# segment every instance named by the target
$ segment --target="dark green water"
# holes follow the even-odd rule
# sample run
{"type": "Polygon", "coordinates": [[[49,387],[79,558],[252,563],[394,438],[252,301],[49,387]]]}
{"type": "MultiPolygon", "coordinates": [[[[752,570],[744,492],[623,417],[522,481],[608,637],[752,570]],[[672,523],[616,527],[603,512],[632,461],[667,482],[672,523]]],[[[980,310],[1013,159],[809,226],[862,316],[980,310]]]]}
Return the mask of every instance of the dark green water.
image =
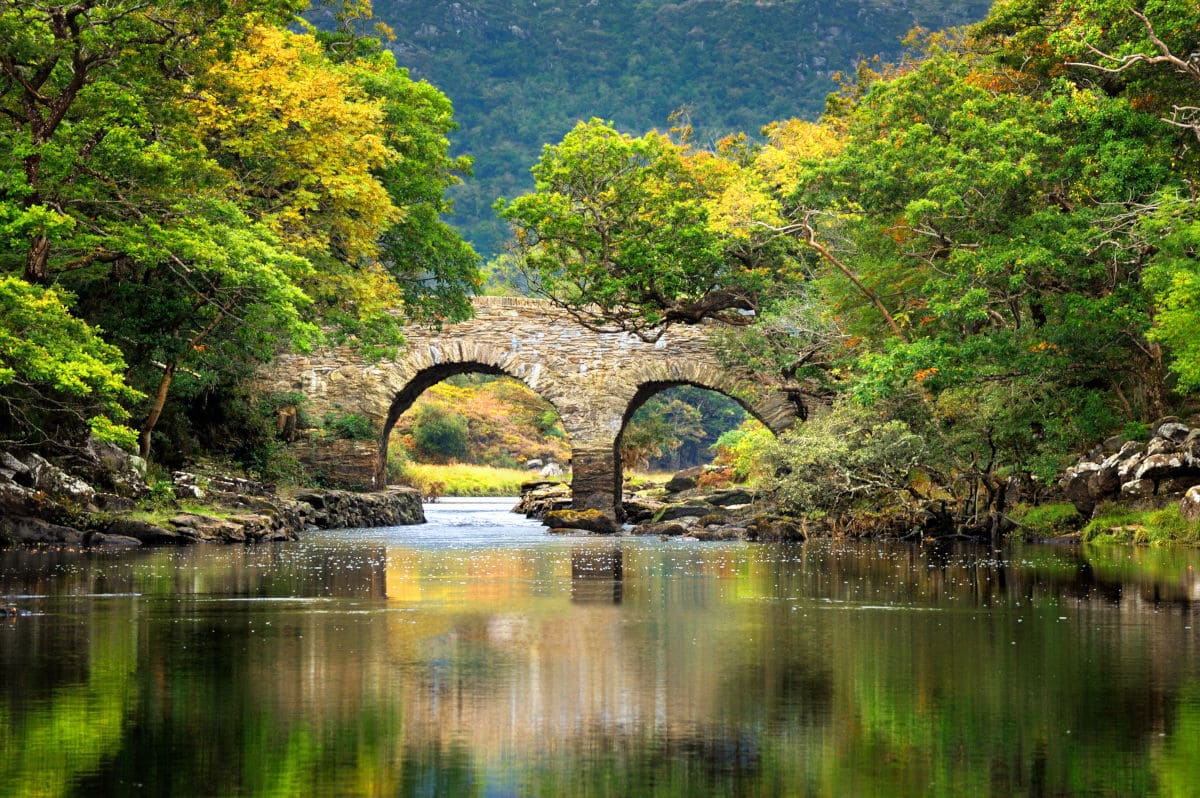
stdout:
{"type": "Polygon", "coordinates": [[[23,614],[0,622],[0,795],[490,795],[1034,796],[1200,794],[1200,656],[1195,628],[1200,555],[1190,550],[1028,547],[1001,550],[880,544],[762,545],[554,538],[495,507],[442,505],[427,526],[314,534],[301,543],[247,548],[216,547],[109,554],[0,552],[0,593],[23,614]]]}

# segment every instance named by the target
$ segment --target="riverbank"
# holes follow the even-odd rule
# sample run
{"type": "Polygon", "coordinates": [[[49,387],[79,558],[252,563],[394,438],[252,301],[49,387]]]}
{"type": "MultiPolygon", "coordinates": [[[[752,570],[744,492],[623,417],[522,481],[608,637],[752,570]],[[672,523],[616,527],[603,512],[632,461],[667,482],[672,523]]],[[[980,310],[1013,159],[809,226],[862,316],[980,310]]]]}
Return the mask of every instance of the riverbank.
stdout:
{"type": "Polygon", "coordinates": [[[414,524],[424,521],[420,492],[400,487],[368,493],[320,489],[277,490],[273,485],[226,475],[176,472],[170,481],[146,482],[144,467],[137,459],[116,448],[93,445],[58,464],[32,453],[0,452],[0,547],[39,545],[77,546],[90,548],[203,543],[248,543],[293,540],[305,530],[414,524]]]}

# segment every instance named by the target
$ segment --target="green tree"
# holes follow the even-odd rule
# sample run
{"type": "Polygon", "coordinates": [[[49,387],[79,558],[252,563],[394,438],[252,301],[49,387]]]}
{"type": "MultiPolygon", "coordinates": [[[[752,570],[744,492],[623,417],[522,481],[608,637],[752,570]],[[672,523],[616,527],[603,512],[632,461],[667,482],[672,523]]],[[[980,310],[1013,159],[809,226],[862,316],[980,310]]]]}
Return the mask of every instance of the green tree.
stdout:
{"type": "Polygon", "coordinates": [[[629,330],[650,338],[670,323],[695,323],[710,318],[743,325],[769,300],[768,286],[779,290],[790,278],[785,247],[779,238],[753,223],[764,210],[739,202],[744,193],[743,169],[732,155],[704,151],[655,131],[636,138],[620,133],[607,123],[594,119],[576,126],[558,145],[547,146],[534,171],[536,192],[495,205],[500,216],[514,225],[518,273],[527,289],[558,303],[592,328],[629,330]],[[746,210],[747,216],[737,228],[726,223],[729,205],[746,210]]]}
{"type": "Polygon", "coordinates": [[[33,285],[14,275],[0,277],[0,419],[0,430],[18,436],[4,444],[68,446],[80,428],[90,431],[97,439],[127,445],[133,443],[134,432],[123,424],[128,414],[123,406],[138,396],[122,379],[124,364],[119,349],[104,342],[94,328],[71,316],[59,292],[33,285]]]}
{"type": "MultiPolygon", "coordinates": [[[[141,451],[146,454],[169,395],[190,396],[244,379],[253,367],[286,347],[304,347],[319,337],[318,324],[378,353],[400,344],[401,315],[428,320],[460,317],[470,310],[465,294],[477,280],[474,254],[441,222],[445,190],[469,164],[447,156],[450,103],[428,84],[414,84],[375,43],[353,39],[354,52],[336,51],[313,36],[283,30],[302,2],[229,3],[21,2],[0,8],[0,145],[0,268],[41,283],[62,282],[78,296],[76,313],[101,326],[126,353],[130,380],[148,394],[141,425],[141,451]]],[[[346,13],[364,13],[359,3],[346,13]]]]}

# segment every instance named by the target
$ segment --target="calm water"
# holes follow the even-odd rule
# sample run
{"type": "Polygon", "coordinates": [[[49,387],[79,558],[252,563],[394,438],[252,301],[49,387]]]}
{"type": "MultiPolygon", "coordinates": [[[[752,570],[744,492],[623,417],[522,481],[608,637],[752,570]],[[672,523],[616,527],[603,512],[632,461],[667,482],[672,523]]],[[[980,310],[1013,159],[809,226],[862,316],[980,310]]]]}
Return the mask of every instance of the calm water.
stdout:
{"type": "Polygon", "coordinates": [[[938,548],[893,544],[762,545],[554,538],[494,503],[431,505],[428,526],[309,534],[304,542],[251,548],[207,547],[112,554],[0,552],[0,593],[23,614],[0,622],[0,795],[814,795],[1200,795],[1200,654],[1197,642],[1197,552],[1120,548],[938,548]]]}

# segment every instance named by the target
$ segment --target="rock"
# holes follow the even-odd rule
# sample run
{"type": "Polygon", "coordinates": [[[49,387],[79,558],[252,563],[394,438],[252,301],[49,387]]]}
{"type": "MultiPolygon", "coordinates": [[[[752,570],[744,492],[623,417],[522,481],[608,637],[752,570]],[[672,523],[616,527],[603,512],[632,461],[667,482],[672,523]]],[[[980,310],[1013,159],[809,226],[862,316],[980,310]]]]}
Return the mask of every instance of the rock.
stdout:
{"type": "Polygon", "coordinates": [[[137,505],[133,499],[109,493],[97,493],[93,502],[97,509],[107,512],[131,512],[135,510],[137,505]]]}
{"type": "Polygon", "coordinates": [[[1166,439],[1175,444],[1180,444],[1185,441],[1191,430],[1187,425],[1180,422],[1165,422],[1156,429],[1154,435],[1158,438],[1166,439]]]}
{"type": "Polygon", "coordinates": [[[661,522],[674,520],[686,517],[692,517],[699,518],[713,513],[716,508],[705,502],[687,502],[678,504],[668,504],[653,517],[653,522],[661,522]]]}
{"type": "Polygon", "coordinates": [[[753,541],[802,541],[807,539],[807,534],[801,525],[793,519],[779,516],[763,515],[754,518],[746,525],[746,539],[753,541]]]}
{"type": "MultiPolygon", "coordinates": [[[[1121,498],[1124,500],[1138,500],[1148,498],[1153,496],[1155,491],[1155,485],[1153,481],[1148,479],[1140,479],[1124,483],[1121,487],[1121,498]]],[[[1090,517],[1090,512],[1085,517],[1090,517]]]]}
{"type": "Polygon", "coordinates": [[[1097,501],[1091,491],[1090,481],[1093,475],[1101,469],[1097,463],[1083,462],[1067,469],[1060,480],[1060,484],[1065,496],[1077,509],[1083,516],[1090,516],[1097,501]]]}
{"type": "Polygon", "coordinates": [[[17,544],[22,545],[50,544],[55,545],[81,545],[84,533],[77,529],[52,523],[38,518],[19,516],[0,516],[0,542],[9,545],[17,544]]]}
{"type": "Polygon", "coordinates": [[[598,534],[616,534],[619,530],[615,522],[601,511],[596,509],[578,510],[565,509],[549,511],[542,520],[544,524],[554,531],[560,531],[564,529],[582,530],[598,534]]]}
{"type": "Polygon", "coordinates": [[[1200,471],[1193,462],[1191,458],[1183,453],[1176,452],[1169,454],[1159,454],[1147,455],[1142,461],[1134,473],[1134,479],[1149,479],[1156,482],[1192,474],[1200,471]]]}
{"type": "Polygon", "coordinates": [[[526,461],[524,464],[525,468],[531,470],[539,470],[546,464],[540,459],[535,458],[526,461]]]}
{"type": "Polygon", "coordinates": [[[746,529],[737,525],[728,524],[712,525],[693,529],[689,534],[699,541],[723,541],[743,539],[746,535],[746,529]]]}
{"type": "Polygon", "coordinates": [[[1180,512],[1183,518],[1188,521],[1194,523],[1200,523],[1200,484],[1189,489],[1180,500],[1179,505],[1180,512]]]}
{"type": "Polygon", "coordinates": [[[704,498],[708,503],[722,507],[728,507],[749,504],[754,501],[755,496],[746,489],[738,488],[728,488],[730,489],[719,490],[708,493],[704,498]]]}
{"type": "Polygon", "coordinates": [[[90,504],[95,496],[95,490],[83,480],[73,476],[36,454],[29,454],[24,461],[32,474],[33,488],[44,493],[52,500],[74,504],[82,507],[90,504]]]}
{"type": "Polygon", "coordinates": [[[87,458],[95,465],[86,476],[102,489],[120,496],[136,499],[144,496],[150,491],[145,480],[147,464],[143,458],[131,454],[112,444],[98,442],[93,438],[89,438],[86,448],[87,458]]]}
{"type": "Polygon", "coordinates": [[[652,518],[667,505],[663,502],[637,497],[631,497],[622,502],[626,521],[632,524],[638,524],[648,521],[652,518]]]}
{"type": "Polygon", "coordinates": [[[1113,466],[1107,467],[1103,466],[1091,474],[1088,481],[1088,490],[1093,500],[1097,501],[1105,497],[1119,492],[1121,485],[1117,467],[1113,466]]]}
{"type": "Polygon", "coordinates": [[[687,490],[695,489],[700,478],[704,473],[702,467],[694,467],[677,472],[665,485],[666,491],[670,493],[678,493],[687,490]]]}
{"type": "Polygon", "coordinates": [[[1108,454],[1115,453],[1119,451],[1128,441],[1122,436],[1117,435],[1106,438],[1102,444],[1103,451],[1108,454]]]}
{"type": "Polygon", "coordinates": [[[1145,456],[1150,456],[1175,453],[1180,451],[1179,445],[1170,439],[1163,437],[1154,437],[1147,445],[1145,452],[1145,456]]]}
{"type": "Polygon", "coordinates": [[[194,536],[185,536],[174,530],[159,526],[143,521],[125,518],[113,521],[105,530],[105,534],[122,537],[130,537],[148,545],[175,544],[188,544],[197,542],[198,538],[194,536]]]}
{"type": "Polygon", "coordinates": [[[661,537],[673,537],[688,534],[688,528],[681,524],[676,522],[666,522],[662,523],[651,523],[635,525],[630,532],[635,535],[657,535],[661,537]]]}
{"type": "Polygon", "coordinates": [[[0,453],[0,465],[6,470],[13,473],[13,479],[27,487],[31,487],[33,483],[32,475],[28,466],[10,453],[6,451],[0,453]],[[22,477],[27,478],[22,482],[20,481],[22,477]]]}
{"type": "Polygon", "coordinates": [[[530,518],[542,519],[549,511],[569,509],[572,503],[572,499],[570,487],[564,483],[549,481],[538,481],[523,484],[521,488],[521,496],[513,510],[530,518]]]}
{"type": "Polygon", "coordinates": [[[544,477],[563,476],[564,470],[561,465],[553,461],[547,463],[540,469],[539,474],[544,477]]]}
{"type": "Polygon", "coordinates": [[[141,541],[133,537],[118,535],[112,535],[96,532],[83,537],[83,545],[93,548],[137,548],[143,545],[141,541]]]}
{"type": "Polygon", "coordinates": [[[1191,487],[1200,484],[1200,473],[1179,476],[1160,481],[1157,486],[1157,495],[1164,496],[1172,496],[1186,493],[1191,487]]]}

